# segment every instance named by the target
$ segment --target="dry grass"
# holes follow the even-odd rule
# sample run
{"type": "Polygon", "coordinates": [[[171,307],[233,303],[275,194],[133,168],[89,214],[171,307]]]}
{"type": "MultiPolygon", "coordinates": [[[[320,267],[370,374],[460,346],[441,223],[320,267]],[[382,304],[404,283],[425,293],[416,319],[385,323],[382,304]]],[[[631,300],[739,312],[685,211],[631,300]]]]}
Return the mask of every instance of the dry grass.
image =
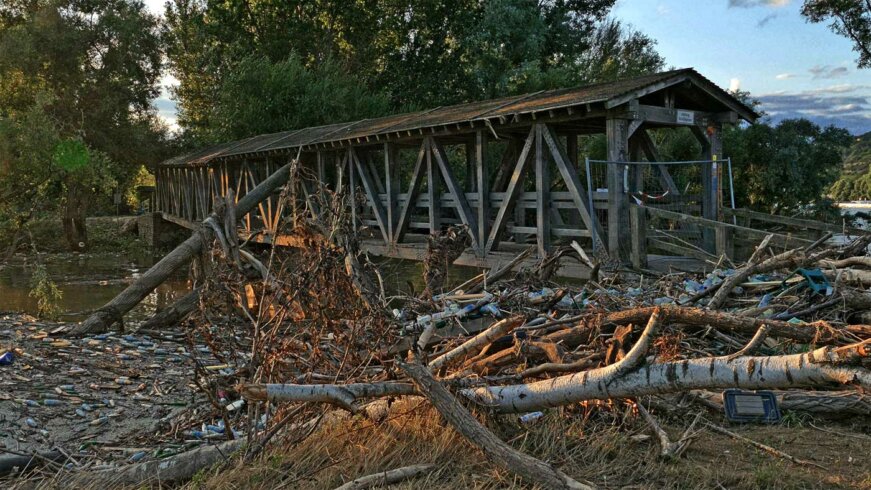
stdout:
{"type": "MultiPolygon", "coordinates": [[[[552,463],[576,479],[589,481],[601,488],[871,488],[871,436],[844,438],[805,425],[733,428],[744,435],[828,467],[829,471],[791,465],[737,441],[709,432],[701,433],[681,460],[670,462],[660,460],[655,438],[639,441],[632,437],[647,433],[647,427],[625,406],[571,413],[554,410],[530,427],[521,426],[514,418],[502,418],[490,427],[516,448],[552,463]]],[[[185,488],[234,489],[330,489],[354,478],[411,464],[436,463],[439,469],[427,477],[390,487],[400,489],[425,488],[458,490],[463,489],[527,488],[511,474],[488,463],[482,452],[473,447],[449,427],[444,426],[438,414],[424,402],[408,400],[395,404],[387,420],[378,424],[360,417],[344,417],[322,423],[317,431],[298,445],[277,444],[252,464],[238,463],[221,471],[215,469],[201,473],[185,488]]],[[[662,420],[674,438],[683,431],[680,421],[662,420]]],[[[851,427],[828,425],[838,432],[851,433],[851,427]]]]}

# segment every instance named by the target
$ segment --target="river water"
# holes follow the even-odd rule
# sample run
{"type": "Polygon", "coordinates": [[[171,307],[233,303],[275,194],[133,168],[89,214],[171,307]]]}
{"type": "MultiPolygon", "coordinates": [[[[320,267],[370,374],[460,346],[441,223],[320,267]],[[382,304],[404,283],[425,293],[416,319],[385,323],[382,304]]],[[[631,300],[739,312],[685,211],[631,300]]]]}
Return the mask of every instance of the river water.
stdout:
{"type": "MultiPolygon", "coordinates": [[[[104,305],[161,258],[147,255],[87,254],[62,254],[58,255],[44,255],[39,259],[45,266],[52,281],[56,283],[63,295],[59,305],[62,321],[79,321],[88,316],[89,312],[104,305]]],[[[0,312],[23,312],[33,315],[37,314],[36,299],[29,296],[31,277],[35,263],[32,258],[15,257],[8,265],[0,265],[0,312]]],[[[419,293],[423,288],[423,266],[421,262],[391,259],[382,259],[375,257],[388,293],[411,290],[409,284],[419,293]]],[[[168,306],[190,290],[190,284],[184,271],[171,278],[153,292],[138,306],[125,317],[129,321],[139,321],[149,317],[157,310],[168,306]]],[[[478,274],[479,269],[469,267],[451,266],[448,281],[455,284],[466,280],[478,274]]]]}

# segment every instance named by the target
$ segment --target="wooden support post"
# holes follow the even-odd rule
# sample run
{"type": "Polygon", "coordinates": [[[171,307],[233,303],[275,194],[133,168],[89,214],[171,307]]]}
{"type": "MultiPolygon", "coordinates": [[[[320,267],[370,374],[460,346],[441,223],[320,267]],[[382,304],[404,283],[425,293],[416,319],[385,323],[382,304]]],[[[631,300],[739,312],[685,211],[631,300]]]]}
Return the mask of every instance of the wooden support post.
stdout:
{"type": "Polygon", "coordinates": [[[608,158],[607,176],[608,194],[608,250],[612,259],[626,260],[625,247],[621,247],[622,242],[625,246],[630,242],[627,203],[627,198],[624,187],[624,164],[612,162],[626,162],[628,158],[628,120],[609,117],[606,121],[606,130],[608,158]],[[621,249],[625,251],[621,254],[621,249]]]}
{"type": "Polygon", "coordinates": [[[406,200],[399,214],[399,220],[396,226],[396,234],[394,240],[397,243],[402,241],[407,230],[408,225],[416,207],[424,172],[424,164],[429,152],[429,140],[425,138],[422,142],[415,165],[413,169],[406,200]]]}
{"type": "Polygon", "coordinates": [[[428,208],[430,233],[434,233],[440,230],[441,226],[441,194],[439,188],[439,172],[433,159],[433,148],[432,137],[427,137],[427,146],[429,150],[426,154],[427,172],[427,190],[429,201],[429,210],[428,208]]]}
{"type": "Polygon", "coordinates": [[[321,185],[326,186],[327,180],[326,173],[325,156],[322,151],[318,150],[316,153],[316,167],[317,176],[321,185]]]}
{"type": "Polygon", "coordinates": [[[733,258],[734,252],[731,237],[732,228],[723,225],[715,227],[715,237],[716,253],[719,257],[724,255],[729,258],[733,258]]]}
{"type": "Polygon", "coordinates": [[[630,205],[629,210],[631,233],[631,259],[633,267],[639,269],[647,268],[647,234],[646,213],[645,209],[636,205],[630,205]]]}
{"type": "Polygon", "coordinates": [[[476,169],[475,162],[476,142],[474,138],[465,143],[465,172],[464,189],[468,192],[475,192],[477,188],[476,169]]]}
{"type": "Polygon", "coordinates": [[[486,248],[487,252],[497,250],[501,235],[507,222],[507,218],[509,211],[515,203],[523,187],[522,182],[532,149],[535,137],[534,127],[528,135],[522,150],[516,162],[502,203],[497,213],[490,231],[486,248]]]}
{"type": "Polygon", "coordinates": [[[600,242],[603,232],[593,209],[589,209],[589,195],[581,184],[578,172],[575,169],[569,162],[562,149],[558,144],[556,135],[550,127],[545,126],[543,131],[544,139],[550,150],[551,156],[566,185],[566,187],[580,215],[581,219],[591,232],[595,231],[596,240],[600,242]]]}
{"type": "MultiPolygon", "coordinates": [[[[578,134],[571,132],[566,135],[566,153],[568,160],[576,171],[580,173],[582,170],[579,165],[578,142],[578,134]]],[[[568,224],[574,227],[578,227],[581,223],[580,216],[576,213],[569,213],[568,218],[568,224]]]]}
{"type": "Polygon", "coordinates": [[[353,164],[356,168],[367,198],[371,207],[382,234],[385,244],[389,244],[391,240],[389,235],[386,214],[379,196],[377,192],[377,187],[372,180],[377,180],[377,176],[371,176],[368,170],[357,155],[352,147],[349,151],[353,164]]]}
{"type": "Polygon", "coordinates": [[[395,243],[396,235],[396,228],[399,218],[398,198],[399,190],[399,172],[397,160],[397,148],[395,144],[391,143],[385,143],[383,148],[384,154],[386,198],[387,196],[386,210],[389,235],[391,242],[395,243]]]}
{"type": "Polygon", "coordinates": [[[478,194],[477,216],[478,228],[477,232],[479,244],[479,256],[484,257],[486,253],[485,247],[489,232],[490,210],[489,187],[489,177],[487,163],[487,132],[484,130],[477,130],[475,137],[475,153],[476,187],[478,194]]]}
{"type": "MultiPolygon", "coordinates": [[[[722,151],[722,144],[719,125],[713,125],[705,129],[693,126],[693,132],[702,145],[705,159],[713,161],[710,163],[702,164],[702,217],[714,221],[719,221],[721,212],[720,166],[719,161],[722,151]]],[[[710,253],[716,252],[716,239],[714,230],[706,229],[703,233],[703,248],[710,253]]]]}
{"type": "Polygon", "coordinates": [[[536,181],[536,219],[538,252],[540,258],[545,257],[551,248],[551,223],[550,208],[551,204],[550,193],[551,182],[550,173],[550,160],[544,150],[543,132],[545,127],[541,124],[535,124],[535,159],[536,181]]]}
{"type": "Polygon", "coordinates": [[[356,187],[356,176],[355,167],[352,155],[353,149],[349,148],[346,153],[347,172],[349,183],[349,195],[351,207],[351,212],[352,228],[355,233],[358,231],[357,206],[356,187]]]}
{"type": "Polygon", "coordinates": [[[472,211],[469,205],[464,192],[455,177],[451,169],[447,156],[439,142],[433,137],[431,141],[432,149],[431,153],[436,162],[438,167],[441,172],[441,176],[449,192],[453,197],[456,204],[456,210],[463,224],[467,226],[470,235],[472,239],[472,245],[475,250],[479,250],[484,246],[479,242],[476,231],[478,229],[476,216],[472,211]]]}

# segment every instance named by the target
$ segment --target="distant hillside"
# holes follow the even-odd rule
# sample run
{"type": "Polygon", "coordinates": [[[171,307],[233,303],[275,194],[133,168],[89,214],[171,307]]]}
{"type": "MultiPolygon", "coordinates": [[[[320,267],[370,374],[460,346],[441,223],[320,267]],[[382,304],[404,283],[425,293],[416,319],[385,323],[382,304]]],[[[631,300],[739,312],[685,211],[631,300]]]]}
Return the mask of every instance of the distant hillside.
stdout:
{"type": "Polygon", "coordinates": [[[871,200],[871,131],[857,138],[855,142],[846,155],[841,176],[831,187],[830,194],[832,198],[839,201],[862,200],[871,200]]]}

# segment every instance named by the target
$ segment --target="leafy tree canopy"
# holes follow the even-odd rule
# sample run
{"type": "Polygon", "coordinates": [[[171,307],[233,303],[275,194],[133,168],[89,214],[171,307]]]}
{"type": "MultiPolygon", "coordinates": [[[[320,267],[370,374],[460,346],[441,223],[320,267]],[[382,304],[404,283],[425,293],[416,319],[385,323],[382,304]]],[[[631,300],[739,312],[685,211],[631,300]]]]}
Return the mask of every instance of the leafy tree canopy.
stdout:
{"type": "Polygon", "coordinates": [[[83,220],[88,207],[99,194],[94,191],[108,192],[106,184],[118,185],[129,181],[141,165],[152,163],[159,158],[165,131],[158,122],[151,102],[160,93],[157,83],[162,63],[158,19],[147,11],[140,0],[7,0],[0,4],[0,196],[6,215],[0,218],[21,223],[38,210],[50,210],[55,203],[62,206],[68,241],[77,250],[87,243],[83,220]]]}
{"type": "MultiPolygon", "coordinates": [[[[325,104],[320,111],[301,117],[281,117],[291,130],[311,119],[336,122],[341,118],[380,115],[385,108],[391,112],[444,105],[615,78],[659,70],[664,65],[651,40],[606,17],[616,0],[493,0],[485,2],[474,0],[371,0],[367,2],[279,0],[251,2],[240,0],[175,0],[168,5],[164,32],[170,68],[180,82],[176,93],[180,108],[180,124],[195,142],[205,143],[219,136],[248,137],[259,125],[226,120],[227,115],[239,113],[233,100],[239,96],[260,107],[273,103],[276,111],[304,112],[318,107],[294,105],[300,99],[283,95],[274,100],[255,102],[252,98],[270,97],[264,81],[251,79],[252,69],[271,73],[270,81],[300,88],[311,72],[319,74],[324,87],[356,87],[357,93],[375,94],[341,113],[337,103],[325,104]],[[255,95],[239,93],[243,79],[253,83],[255,95]],[[211,109],[216,99],[237,109],[211,109]]],[[[336,102],[344,101],[341,91],[336,102]]]]}
{"type": "Polygon", "coordinates": [[[802,9],[802,13],[809,21],[814,23],[829,22],[830,29],[836,33],[853,41],[854,49],[859,55],[858,64],[859,68],[871,68],[871,1],[867,0],[805,0],[802,9]]]}
{"type": "Polygon", "coordinates": [[[729,128],[723,136],[724,154],[732,157],[736,198],[738,207],[749,207],[775,213],[798,210],[804,206],[817,203],[830,184],[836,180],[843,161],[843,154],[853,139],[846,129],[831,127],[823,128],[805,119],[785,120],[774,126],[764,123],[729,128]]]}

